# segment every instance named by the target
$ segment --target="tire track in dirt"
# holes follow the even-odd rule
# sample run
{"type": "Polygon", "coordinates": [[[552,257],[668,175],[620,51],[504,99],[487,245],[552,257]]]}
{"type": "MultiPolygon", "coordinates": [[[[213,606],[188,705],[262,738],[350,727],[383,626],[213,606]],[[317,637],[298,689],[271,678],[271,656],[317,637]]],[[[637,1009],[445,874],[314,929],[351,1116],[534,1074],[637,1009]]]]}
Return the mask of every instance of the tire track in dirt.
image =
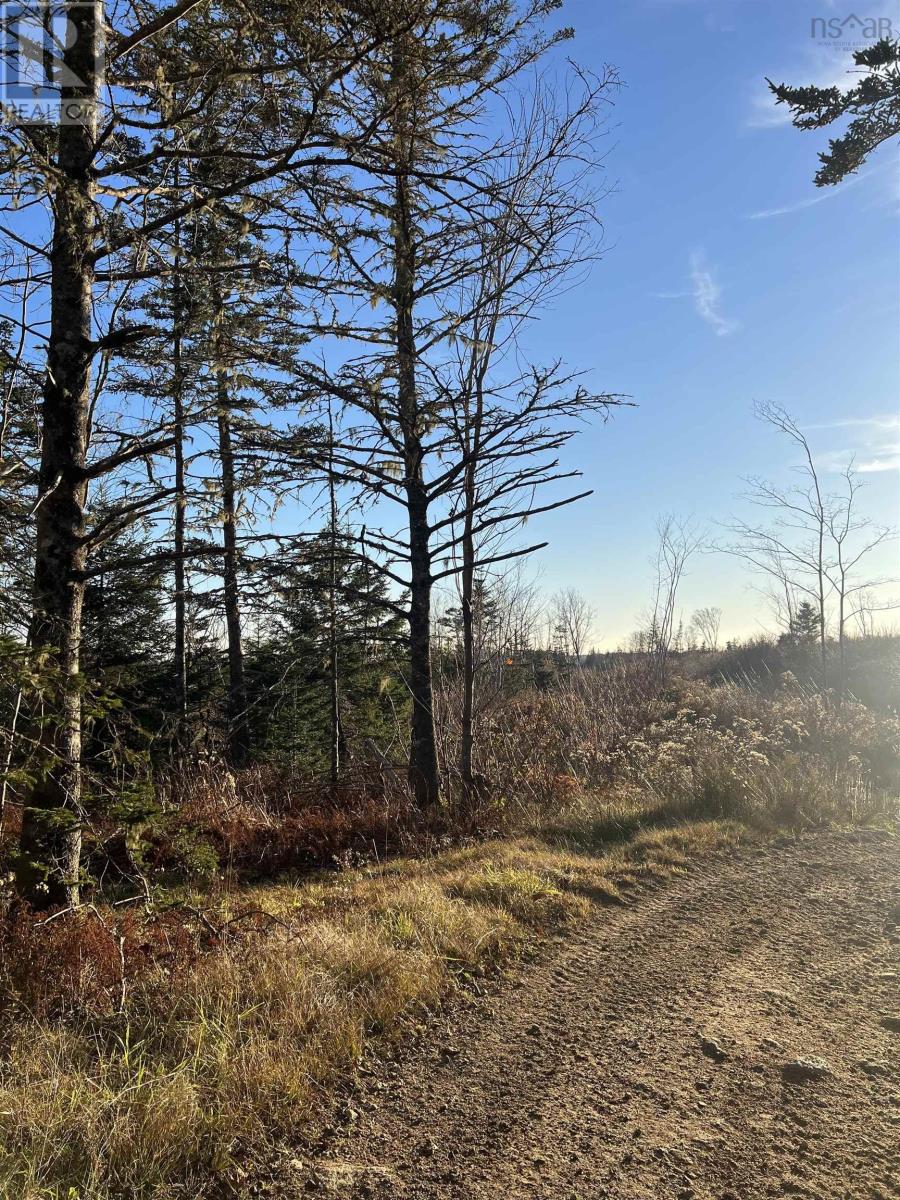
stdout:
{"type": "Polygon", "coordinates": [[[527,1197],[573,1200],[745,1200],[796,1195],[821,1200],[883,1200],[900,1195],[900,1105],[899,1034],[880,1025],[883,1016],[900,1013],[900,843],[885,834],[832,834],[731,855],[696,867],[685,877],[620,908],[603,910],[571,939],[546,948],[496,994],[432,1024],[427,1049],[409,1051],[396,1063],[375,1063],[350,1102],[354,1122],[302,1170],[297,1186],[309,1193],[410,1200],[516,1200],[527,1197]],[[787,1061],[812,1056],[828,1061],[828,1076],[805,1084],[786,1083],[780,1070],[787,1061]]]}

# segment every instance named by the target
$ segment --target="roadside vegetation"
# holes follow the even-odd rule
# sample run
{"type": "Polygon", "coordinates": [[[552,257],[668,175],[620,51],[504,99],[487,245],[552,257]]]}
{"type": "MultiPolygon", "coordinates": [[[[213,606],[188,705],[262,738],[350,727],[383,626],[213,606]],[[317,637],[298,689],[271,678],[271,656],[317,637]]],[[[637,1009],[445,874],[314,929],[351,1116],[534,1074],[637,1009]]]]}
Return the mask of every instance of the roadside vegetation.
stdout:
{"type": "Polygon", "coordinates": [[[640,662],[576,671],[544,691],[524,690],[495,705],[493,746],[504,747],[515,730],[518,752],[492,757],[490,796],[479,809],[450,810],[425,822],[403,788],[375,780],[336,792],[255,767],[236,774],[212,767],[165,781],[158,814],[131,837],[130,859],[95,883],[79,909],[37,914],[8,898],[0,928],[0,1006],[3,1018],[3,1056],[0,1071],[0,1184],[6,1197],[164,1197],[241,1183],[261,1157],[303,1135],[325,1110],[330,1086],[372,1050],[384,1052],[460,989],[471,989],[546,930],[602,916],[598,907],[623,902],[634,892],[740,840],[856,822],[891,827],[898,816],[900,723],[895,716],[803,686],[789,673],[767,690],[676,676],[654,687],[640,662]]]}

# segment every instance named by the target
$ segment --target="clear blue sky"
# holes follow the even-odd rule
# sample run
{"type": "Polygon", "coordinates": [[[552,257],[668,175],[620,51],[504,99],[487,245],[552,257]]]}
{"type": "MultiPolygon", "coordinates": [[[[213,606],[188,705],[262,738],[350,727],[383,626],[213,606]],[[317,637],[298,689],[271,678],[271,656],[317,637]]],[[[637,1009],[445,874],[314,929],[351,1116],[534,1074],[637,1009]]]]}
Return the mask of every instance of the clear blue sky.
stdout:
{"type": "MultiPolygon", "coordinates": [[[[796,131],[769,102],[764,77],[800,84],[837,82],[852,64],[849,51],[811,35],[811,18],[849,15],[849,6],[824,0],[566,0],[559,20],[576,28],[566,53],[590,69],[613,63],[624,82],[610,120],[605,176],[616,192],[603,203],[607,252],[587,283],[561,298],[529,334],[528,348],[536,358],[561,357],[574,368],[588,369],[593,387],[629,393],[639,405],[577,439],[569,456],[596,491],[589,500],[541,520],[552,545],[540,556],[541,582],[549,591],[566,583],[583,591],[597,608],[597,644],[613,645],[630,631],[647,599],[656,517],[667,511],[713,524],[741,511],[741,476],[756,474],[785,480],[792,460],[787,445],[753,418],[753,401],[775,401],[787,407],[807,430],[823,463],[837,464],[854,452],[865,479],[864,508],[874,519],[893,524],[898,518],[898,397],[900,393],[900,293],[898,145],[883,145],[860,176],[836,188],[816,189],[811,180],[829,133],[796,131]]],[[[725,634],[749,634],[771,621],[742,566],[721,554],[696,559],[682,596],[686,616],[701,603],[721,606],[725,634]]],[[[900,31],[900,3],[866,3],[864,16],[888,15],[900,31]]],[[[896,573],[894,546],[881,557],[880,570],[896,573]]]]}

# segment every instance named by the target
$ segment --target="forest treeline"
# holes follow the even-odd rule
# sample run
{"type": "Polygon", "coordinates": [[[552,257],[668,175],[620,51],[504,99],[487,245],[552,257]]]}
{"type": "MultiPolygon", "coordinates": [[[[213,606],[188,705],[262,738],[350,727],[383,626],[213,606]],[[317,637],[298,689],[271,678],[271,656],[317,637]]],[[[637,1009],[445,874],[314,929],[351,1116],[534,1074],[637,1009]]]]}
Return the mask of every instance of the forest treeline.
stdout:
{"type": "Polygon", "coordinates": [[[557,290],[570,285],[598,254],[597,143],[617,78],[575,69],[557,52],[572,31],[552,27],[558,0],[314,0],[249,9],[241,2],[210,6],[183,0],[173,5],[64,4],[65,37],[37,28],[60,104],[58,123],[4,124],[4,304],[0,433],[4,653],[10,745],[4,801],[23,801],[18,890],[36,904],[77,901],[83,832],[102,777],[128,789],[161,753],[174,760],[218,730],[217,752],[236,769],[275,746],[338,779],[348,751],[390,728],[377,753],[407,754],[409,784],[422,811],[447,798],[435,724],[432,589],[458,580],[463,677],[456,784],[463,798],[473,793],[475,610],[485,573],[538,547],[525,520],[585,494],[561,454],[581,423],[620,400],[591,390],[559,362],[531,363],[518,335],[557,290]]]}

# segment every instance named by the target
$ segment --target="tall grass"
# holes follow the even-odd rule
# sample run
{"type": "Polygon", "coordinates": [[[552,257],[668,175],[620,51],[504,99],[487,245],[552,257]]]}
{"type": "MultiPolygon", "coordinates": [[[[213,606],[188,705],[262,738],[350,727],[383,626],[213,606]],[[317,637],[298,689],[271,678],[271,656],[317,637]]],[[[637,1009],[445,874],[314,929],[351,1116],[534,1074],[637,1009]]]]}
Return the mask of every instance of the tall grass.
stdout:
{"type": "MultiPolygon", "coordinates": [[[[638,878],[667,873],[697,853],[735,838],[734,830],[709,822],[670,831],[650,831],[602,857],[575,853],[533,837],[451,850],[428,861],[400,860],[383,867],[355,870],[308,885],[259,885],[242,891],[242,902],[262,906],[280,921],[268,935],[245,935],[201,956],[173,982],[164,962],[128,986],[121,1012],[71,1004],[63,1019],[7,1008],[6,1055],[0,1072],[0,1195],[11,1200],[104,1200],[198,1194],[211,1177],[232,1178],[280,1138],[290,1138],[316,1111],[331,1080],[359,1060],[369,1042],[390,1042],[453,991],[520,948],[529,930],[586,916],[591,901],[613,899],[638,878]]],[[[207,918],[224,921],[232,911],[224,900],[207,918]]]]}
{"type": "Polygon", "coordinates": [[[717,686],[677,679],[664,689],[654,689],[645,675],[624,666],[610,672],[581,672],[566,690],[521,695],[493,712],[481,749],[482,769],[488,779],[497,822],[537,821],[568,808],[587,792],[592,799],[628,795],[635,809],[667,807],[672,816],[732,817],[763,826],[783,823],[809,826],[828,821],[860,821],[896,817],[900,782],[900,719],[873,711],[852,699],[839,704],[832,695],[801,687],[788,675],[777,692],[766,694],[732,683],[717,686]]]}
{"type": "Polygon", "coordinates": [[[534,930],[588,916],[593,904],[615,902],[638,879],[665,874],[755,828],[804,828],[836,821],[889,821],[897,818],[899,722],[797,687],[790,681],[768,698],[742,687],[678,682],[662,693],[622,674],[577,677],[567,690],[516,697],[491,712],[478,766],[490,785],[479,807],[455,827],[452,808],[429,827],[388,786],[364,780],[341,797],[312,793],[295,781],[257,771],[228,781],[213,775],[172,782],[163,825],[147,832],[146,858],[169,878],[178,865],[177,838],[186,831],[214,853],[215,871],[206,880],[184,862],[180,886],[161,893],[148,911],[103,902],[44,923],[22,910],[0,919],[0,1195],[6,1200],[166,1200],[200,1194],[212,1179],[233,1182],[280,1139],[289,1139],[319,1111],[330,1084],[375,1043],[389,1043],[450,994],[517,951],[534,930]],[[319,861],[342,867],[320,875],[271,875],[276,868],[319,861]],[[404,846],[418,849],[417,857],[383,858],[404,846]],[[489,841],[471,834],[487,828],[503,832],[489,841]]]}

